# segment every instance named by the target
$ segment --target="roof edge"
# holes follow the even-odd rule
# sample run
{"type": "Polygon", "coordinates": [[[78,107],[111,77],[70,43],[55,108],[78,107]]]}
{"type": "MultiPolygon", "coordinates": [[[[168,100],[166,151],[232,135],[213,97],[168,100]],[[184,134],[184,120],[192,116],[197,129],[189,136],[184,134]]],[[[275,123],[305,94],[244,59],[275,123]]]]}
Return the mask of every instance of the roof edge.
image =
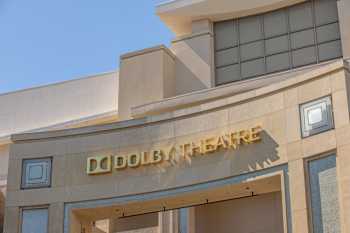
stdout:
{"type": "MultiPolygon", "coordinates": [[[[13,137],[15,135],[27,135],[44,133],[57,131],[61,131],[73,129],[75,128],[68,128],[69,127],[73,127],[76,125],[78,125],[86,123],[97,120],[101,120],[114,118],[118,119],[118,112],[116,111],[110,111],[103,113],[94,115],[82,118],[68,121],[49,126],[41,128],[34,129],[20,133],[18,133],[11,135],[6,135],[2,137],[0,137],[0,145],[12,144],[10,142],[14,142],[13,137]],[[67,128],[67,129],[61,129],[63,128],[67,128]]],[[[84,126],[87,127],[94,127],[92,126],[84,126]]]]}
{"type": "Polygon", "coordinates": [[[116,71],[109,71],[101,73],[95,74],[93,74],[77,78],[75,78],[59,82],[56,82],[42,85],[30,87],[12,91],[1,93],[0,92],[0,97],[13,94],[20,93],[33,90],[45,88],[55,86],[64,84],[69,83],[85,80],[90,79],[97,78],[97,77],[111,74],[115,74],[117,75],[119,74],[119,70],[114,70],[116,71]]]}

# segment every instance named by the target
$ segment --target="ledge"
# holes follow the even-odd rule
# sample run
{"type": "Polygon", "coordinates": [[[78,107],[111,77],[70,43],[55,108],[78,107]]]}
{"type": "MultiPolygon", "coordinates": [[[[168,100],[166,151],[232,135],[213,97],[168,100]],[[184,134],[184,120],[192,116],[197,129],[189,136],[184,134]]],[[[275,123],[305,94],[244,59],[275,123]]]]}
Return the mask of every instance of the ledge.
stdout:
{"type": "Polygon", "coordinates": [[[11,142],[11,136],[9,135],[5,135],[7,136],[1,136],[0,139],[0,147],[2,145],[6,145],[11,144],[12,140],[11,142]]]}
{"type": "Polygon", "coordinates": [[[199,37],[208,35],[212,37],[215,35],[212,32],[208,31],[204,32],[195,33],[191,34],[178,37],[176,39],[172,40],[172,43],[175,43],[183,41],[192,39],[198,37],[199,37]]]}
{"type": "MultiPolygon", "coordinates": [[[[116,121],[118,118],[118,112],[116,111],[110,111],[112,112],[108,112],[91,116],[78,119],[64,122],[46,127],[42,128],[33,129],[29,131],[15,134],[11,136],[9,135],[1,137],[0,138],[0,145],[5,144],[9,144],[14,141],[13,139],[15,135],[32,135],[36,134],[38,135],[42,134],[46,134],[50,132],[69,131],[69,130],[76,129],[84,128],[84,127],[77,128],[80,126],[90,124],[97,121],[104,122],[114,120],[116,121]]],[[[94,126],[85,126],[85,128],[93,127],[94,126]]],[[[99,126],[103,125],[102,123],[95,126],[99,126]]]]}
{"type": "Polygon", "coordinates": [[[158,45],[160,46],[157,46],[140,50],[127,53],[120,56],[121,61],[122,60],[131,58],[136,56],[140,56],[146,54],[151,53],[162,50],[164,51],[170,56],[174,59],[175,59],[175,56],[171,50],[170,52],[170,49],[163,45],[158,45]]]}
{"type": "Polygon", "coordinates": [[[177,119],[218,109],[230,105],[238,104],[244,101],[249,101],[283,89],[303,83],[319,77],[326,74],[340,70],[348,70],[343,59],[316,65],[298,70],[298,71],[287,72],[285,77],[282,74],[276,75],[275,83],[266,84],[263,86],[257,86],[251,87],[247,86],[245,90],[239,89],[233,85],[228,85],[189,94],[169,99],[159,102],[139,107],[146,109],[155,105],[161,104],[172,106],[185,100],[189,102],[181,107],[187,107],[185,112],[183,109],[152,116],[144,117],[138,119],[102,125],[93,126],[71,129],[33,133],[17,134],[10,137],[14,143],[26,142],[40,140],[50,140],[65,137],[72,137],[93,134],[101,134],[128,128],[132,128],[141,127],[166,121],[173,121],[177,119]],[[201,100],[192,103],[197,98],[201,100]]]}
{"type": "Polygon", "coordinates": [[[156,13],[167,26],[178,36],[190,34],[192,30],[192,22],[196,20],[207,19],[214,21],[223,20],[257,14],[277,9],[305,1],[306,0],[227,0],[175,0],[173,1],[169,1],[158,5],[156,9],[156,13]]]}
{"type": "Polygon", "coordinates": [[[137,106],[132,108],[132,116],[135,118],[154,115],[185,108],[191,106],[206,103],[214,100],[247,92],[248,91],[271,85],[301,75],[311,75],[311,73],[316,76],[329,70],[339,66],[344,66],[344,63],[341,59],[336,61],[333,61],[310,66],[269,75],[234,83],[224,85],[209,89],[202,90],[195,92],[162,100],[148,104],[137,106]]]}

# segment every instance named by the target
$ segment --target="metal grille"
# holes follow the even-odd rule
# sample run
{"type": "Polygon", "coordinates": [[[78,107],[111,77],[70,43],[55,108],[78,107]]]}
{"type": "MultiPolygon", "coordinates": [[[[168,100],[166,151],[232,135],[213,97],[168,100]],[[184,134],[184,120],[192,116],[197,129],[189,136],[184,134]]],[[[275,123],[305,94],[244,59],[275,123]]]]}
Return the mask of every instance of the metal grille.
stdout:
{"type": "Polygon", "coordinates": [[[342,57],[342,53],[339,28],[337,5],[336,0],[312,0],[305,3],[263,14],[237,19],[214,23],[215,38],[216,85],[219,85],[227,83],[251,78],[262,75],[281,71],[342,57]]]}

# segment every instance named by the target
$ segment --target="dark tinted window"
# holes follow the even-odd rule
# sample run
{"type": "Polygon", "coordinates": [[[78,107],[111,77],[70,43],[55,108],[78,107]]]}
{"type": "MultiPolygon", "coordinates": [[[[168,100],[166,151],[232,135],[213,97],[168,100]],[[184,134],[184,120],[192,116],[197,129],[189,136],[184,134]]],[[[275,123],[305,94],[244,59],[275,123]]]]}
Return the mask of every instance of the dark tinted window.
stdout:
{"type": "Polygon", "coordinates": [[[217,85],[238,81],[274,72],[281,71],[341,57],[342,55],[336,0],[313,0],[307,2],[264,14],[243,18],[215,23],[215,45],[216,81],[217,85]]]}

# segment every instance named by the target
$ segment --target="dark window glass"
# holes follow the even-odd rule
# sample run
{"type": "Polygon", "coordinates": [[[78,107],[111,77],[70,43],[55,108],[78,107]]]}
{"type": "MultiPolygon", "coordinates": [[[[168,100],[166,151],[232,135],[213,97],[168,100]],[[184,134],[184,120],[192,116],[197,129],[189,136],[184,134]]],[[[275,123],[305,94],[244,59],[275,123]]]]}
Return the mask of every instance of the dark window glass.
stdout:
{"type": "Polygon", "coordinates": [[[266,55],[270,55],[287,51],[289,50],[289,40],[287,35],[284,35],[284,36],[267,39],[265,43],[266,43],[266,55]]]}
{"type": "Polygon", "coordinates": [[[312,30],[308,30],[292,33],[291,36],[291,45],[292,49],[296,49],[308,46],[315,44],[315,41],[314,30],[310,29],[312,30]]]}
{"type": "Polygon", "coordinates": [[[241,48],[241,60],[244,61],[252,59],[257,58],[264,56],[264,52],[263,41],[257,41],[259,42],[255,42],[248,44],[242,45],[241,48]]]}
{"type": "Polygon", "coordinates": [[[216,71],[216,81],[218,85],[220,84],[224,84],[230,82],[239,81],[240,79],[240,66],[238,65],[230,65],[232,66],[221,67],[223,68],[218,68],[216,71]]]}
{"type": "Polygon", "coordinates": [[[333,23],[333,24],[329,24],[324,26],[321,26],[317,28],[317,37],[318,43],[326,42],[328,41],[340,39],[339,23],[333,23]]]}
{"type": "Polygon", "coordinates": [[[342,55],[341,47],[341,43],[340,40],[335,41],[331,42],[330,42],[319,45],[319,57],[320,61],[324,61],[339,57],[340,56],[342,55]]]}
{"type": "Polygon", "coordinates": [[[257,40],[264,38],[263,37],[261,22],[261,17],[257,16],[253,16],[255,17],[251,17],[242,19],[239,20],[240,43],[245,43],[257,40]]]}
{"type": "Polygon", "coordinates": [[[292,52],[293,64],[294,67],[297,67],[310,64],[315,63],[317,59],[316,54],[316,48],[314,47],[310,47],[306,48],[300,49],[292,52]]]}
{"type": "Polygon", "coordinates": [[[218,67],[228,65],[230,65],[238,62],[238,47],[233,48],[217,52],[216,55],[216,66],[218,67]]]}
{"type": "Polygon", "coordinates": [[[301,4],[291,7],[289,12],[290,26],[292,32],[309,28],[313,28],[313,20],[312,7],[311,3],[303,3],[305,4],[301,4]]]}
{"type": "Polygon", "coordinates": [[[284,10],[279,10],[281,11],[277,11],[264,15],[264,33],[266,38],[285,34],[288,32],[287,25],[287,18],[286,11],[284,10]]]}
{"type": "Polygon", "coordinates": [[[316,26],[323,25],[329,23],[338,21],[338,14],[336,2],[335,0],[317,0],[319,1],[315,1],[315,12],[316,26]]]}
{"type": "Polygon", "coordinates": [[[266,58],[267,68],[267,72],[271,73],[272,72],[280,71],[288,69],[291,66],[290,61],[290,57],[289,53],[283,53],[281,54],[273,55],[266,58]]]}
{"type": "Polygon", "coordinates": [[[215,23],[215,44],[216,84],[218,85],[230,82],[238,81],[269,73],[281,71],[312,64],[341,57],[342,52],[336,0],[311,0],[306,2],[282,9],[259,15],[215,23]]]}
{"type": "Polygon", "coordinates": [[[224,22],[216,23],[215,26],[215,45],[217,50],[233,47],[237,45],[238,43],[238,36],[236,24],[232,21],[226,21],[224,22]]]}
{"type": "Polygon", "coordinates": [[[255,60],[242,63],[242,77],[244,78],[248,78],[264,74],[265,72],[265,66],[264,59],[257,59],[259,60],[255,60]]]}

